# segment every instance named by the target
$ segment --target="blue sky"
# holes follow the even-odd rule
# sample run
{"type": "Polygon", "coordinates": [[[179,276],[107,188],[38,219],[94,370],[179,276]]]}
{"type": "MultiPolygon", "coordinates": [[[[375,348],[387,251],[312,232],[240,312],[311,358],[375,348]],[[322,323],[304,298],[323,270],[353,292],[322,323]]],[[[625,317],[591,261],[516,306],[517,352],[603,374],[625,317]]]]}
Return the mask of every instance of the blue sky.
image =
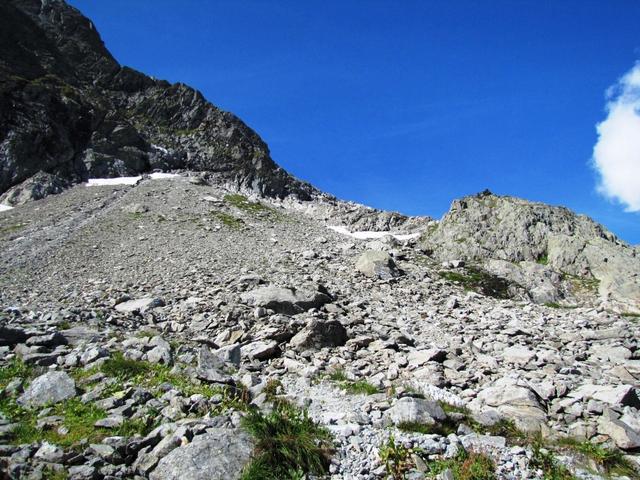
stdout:
{"type": "Polygon", "coordinates": [[[93,20],[111,52],[122,63],[159,78],[186,83],[201,91],[211,102],[238,115],[267,141],[275,161],[297,176],[336,196],[381,208],[441,218],[454,198],[484,190],[565,206],[599,220],[626,241],[640,244],[640,213],[632,213],[597,192],[598,176],[590,164],[597,138],[596,125],[607,117],[605,91],[640,60],[640,2],[633,0],[526,0],[378,1],[374,0],[272,1],[69,0],[93,20]]]}

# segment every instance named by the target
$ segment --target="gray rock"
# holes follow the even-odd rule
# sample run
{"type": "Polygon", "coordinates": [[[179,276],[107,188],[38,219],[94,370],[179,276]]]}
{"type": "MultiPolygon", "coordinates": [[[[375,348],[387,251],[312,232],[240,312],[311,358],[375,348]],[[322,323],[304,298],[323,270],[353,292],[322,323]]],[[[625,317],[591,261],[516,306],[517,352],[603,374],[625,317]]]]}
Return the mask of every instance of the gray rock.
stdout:
{"type": "Polygon", "coordinates": [[[26,344],[29,346],[42,346],[51,348],[59,345],[63,345],[67,344],[67,340],[64,336],[57,332],[55,332],[50,334],[34,336],[27,339],[26,344]]]}
{"type": "Polygon", "coordinates": [[[367,276],[372,278],[389,279],[400,276],[400,273],[394,261],[388,253],[374,250],[369,250],[360,255],[357,260],[355,266],[358,271],[367,276]]]}
{"type": "Polygon", "coordinates": [[[278,357],[282,353],[276,341],[256,341],[242,347],[242,353],[250,358],[262,361],[278,357]]]}
{"type": "Polygon", "coordinates": [[[438,403],[430,400],[410,397],[404,397],[400,399],[388,410],[384,414],[385,421],[397,425],[404,422],[412,422],[424,424],[433,424],[446,418],[446,415],[438,403]]]}
{"type": "Polygon", "coordinates": [[[224,361],[218,356],[210,350],[208,346],[204,345],[200,347],[198,354],[198,364],[196,372],[198,378],[211,382],[217,383],[232,384],[233,380],[230,375],[226,373],[226,366],[224,361]]]}
{"type": "Polygon", "coordinates": [[[59,463],[63,461],[64,455],[64,450],[60,447],[56,445],[51,444],[47,442],[43,442],[43,443],[34,455],[35,458],[42,461],[50,463],[59,463]]]}
{"type": "Polygon", "coordinates": [[[289,343],[292,348],[299,349],[310,349],[308,348],[318,349],[326,347],[334,347],[344,345],[347,341],[347,333],[345,327],[337,320],[324,321],[316,319],[312,319],[306,326],[291,339],[289,343]]]}
{"type": "Polygon", "coordinates": [[[154,336],[149,342],[149,346],[154,346],[147,354],[147,360],[152,363],[164,364],[165,365],[170,365],[172,361],[171,348],[170,344],[160,336],[154,336]]]}
{"type": "Polygon", "coordinates": [[[618,419],[605,416],[601,416],[598,421],[598,433],[609,436],[619,448],[626,450],[634,449],[640,447],[640,432],[634,431],[630,426],[618,419]]]}
{"type": "Polygon", "coordinates": [[[253,445],[248,435],[242,431],[225,429],[212,429],[208,433],[195,437],[192,443],[174,449],[161,459],[157,467],[149,476],[150,480],[183,480],[238,479],[244,466],[248,463],[252,455],[253,445]]]}
{"type": "Polygon", "coordinates": [[[268,308],[278,313],[287,314],[294,314],[301,313],[312,308],[317,308],[331,301],[330,297],[324,293],[320,292],[313,292],[308,290],[271,286],[263,286],[241,295],[242,301],[251,306],[268,308]]]}
{"type": "Polygon", "coordinates": [[[43,406],[60,402],[75,397],[76,393],[75,382],[69,375],[64,372],[56,371],[51,371],[34,379],[25,392],[18,398],[18,402],[23,405],[31,407],[43,406]]]}
{"type": "Polygon", "coordinates": [[[147,297],[126,301],[116,305],[115,308],[118,311],[124,313],[131,313],[138,312],[143,313],[148,310],[153,308],[165,306],[165,302],[161,298],[147,297]]]}
{"type": "Polygon", "coordinates": [[[18,344],[26,342],[27,336],[23,329],[11,327],[0,325],[0,346],[14,346],[18,344]]]}

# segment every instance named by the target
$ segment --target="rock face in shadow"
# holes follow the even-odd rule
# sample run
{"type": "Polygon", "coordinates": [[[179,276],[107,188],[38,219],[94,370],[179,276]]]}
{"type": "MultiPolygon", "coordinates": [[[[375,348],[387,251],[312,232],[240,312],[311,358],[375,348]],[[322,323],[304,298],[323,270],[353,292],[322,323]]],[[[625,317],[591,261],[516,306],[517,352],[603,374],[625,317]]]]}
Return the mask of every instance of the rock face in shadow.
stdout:
{"type": "Polygon", "coordinates": [[[640,260],[635,249],[616,238],[614,234],[584,215],[578,215],[563,207],[556,207],[506,196],[498,196],[486,191],[479,194],[454,201],[449,211],[438,224],[425,233],[421,239],[422,246],[439,260],[463,260],[479,262],[490,272],[507,278],[528,289],[532,298],[540,303],[553,302],[566,297],[575,299],[597,293],[606,305],[623,311],[640,312],[640,260]]]}
{"type": "Polygon", "coordinates": [[[91,21],[61,0],[8,0],[0,3],[0,194],[40,172],[57,176],[61,184],[79,182],[91,177],[110,177],[132,175],[156,169],[184,168],[209,172],[217,179],[266,196],[281,197],[292,195],[307,200],[314,191],[311,186],[294,178],[273,162],[267,146],[258,135],[233,114],[220,110],[205,99],[201,93],[187,86],[154,79],[118,63],[108,51],[91,21]]]}

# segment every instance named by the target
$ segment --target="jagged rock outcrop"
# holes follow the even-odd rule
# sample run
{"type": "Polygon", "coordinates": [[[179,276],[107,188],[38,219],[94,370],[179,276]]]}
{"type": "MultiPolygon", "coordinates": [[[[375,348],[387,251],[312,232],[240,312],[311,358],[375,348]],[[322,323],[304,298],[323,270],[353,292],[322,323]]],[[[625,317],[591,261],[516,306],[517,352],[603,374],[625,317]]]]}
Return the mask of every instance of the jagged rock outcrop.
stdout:
{"type": "MultiPolygon", "coordinates": [[[[105,47],[92,22],[61,0],[8,0],[0,3],[0,194],[41,172],[59,177],[59,184],[80,182],[90,177],[108,177],[133,175],[152,170],[185,168],[209,172],[220,180],[265,196],[280,197],[291,195],[307,200],[315,190],[311,186],[294,178],[274,163],[265,144],[259,136],[234,115],[220,110],[205,99],[201,93],[187,86],[154,79],[127,67],[120,66],[105,47]]],[[[11,195],[3,201],[13,203],[15,195],[11,195]]]]}
{"type": "Polygon", "coordinates": [[[616,238],[614,234],[584,215],[577,215],[568,209],[506,196],[498,196],[486,191],[479,194],[454,201],[449,211],[438,224],[430,228],[421,239],[423,247],[441,261],[459,259],[484,263],[485,268],[493,273],[504,276],[528,288],[533,298],[541,303],[554,302],[561,297],[570,297],[575,300],[597,293],[606,306],[629,312],[640,312],[640,260],[635,249],[616,238]]]}

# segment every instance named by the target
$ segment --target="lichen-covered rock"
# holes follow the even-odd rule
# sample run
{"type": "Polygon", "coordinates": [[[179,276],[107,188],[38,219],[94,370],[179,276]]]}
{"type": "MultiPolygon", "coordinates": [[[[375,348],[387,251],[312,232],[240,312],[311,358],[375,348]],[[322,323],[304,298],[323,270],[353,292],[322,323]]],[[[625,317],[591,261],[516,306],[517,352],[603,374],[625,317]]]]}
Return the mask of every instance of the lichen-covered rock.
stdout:
{"type": "Polygon", "coordinates": [[[67,373],[60,371],[50,371],[34,379],[24,393],[19,397],[18,402],[23,405],[31,407],[43,406],[60,402],[75,397],[76,393],[75,382],[67,373]]]}
{"type": "Polygon", "coordinates": [[[640,312],[640,258],[636,254],[636,250],[618,239],[603,227],[584,215],[578,215],[567,209],[507,196],[498,196],[487,191],[453,201],[449,211],[438,224],[429,229],[421,238],[422,247],[441,261],[460,259],[484,263],[489,270],[527,288],[533,299],[539,303],[556,302],[566,297],[578,302],[593,303],[595,294],[609,307],[625,312],[640,312]]]}
{"type": "Polygon", "coordinates": [[[360,255],[356,262],[356,269],[363,274],[372,278],[379,278],[385,280],[400,276],[400,273],[392,257],[386,252],[374,250],[369,250],[360,255]]]}
{"type": "Polygon", "coordinates": [[[301,313],[312,308],[317,308],[331,301],[331,298],[326,294],[318,291],[314,292],[306,289],[301,289],[272,286],[263,286],[241,295],[242,301],[251,306],[268,308],[278,313],[289,314],[294,314],[301,313]]]}
{"type": "Polygon", "coordinates": [[[240,478],[241,471],[251,458],[253,447],[252,441],[245,432],[237,430],[217,429],[205,434],[195,437],[193,442],[173,450],[161,459],[157,467],[150,475],[150,480],[196,480],[227,479],[232,480],[240,478]]]}

